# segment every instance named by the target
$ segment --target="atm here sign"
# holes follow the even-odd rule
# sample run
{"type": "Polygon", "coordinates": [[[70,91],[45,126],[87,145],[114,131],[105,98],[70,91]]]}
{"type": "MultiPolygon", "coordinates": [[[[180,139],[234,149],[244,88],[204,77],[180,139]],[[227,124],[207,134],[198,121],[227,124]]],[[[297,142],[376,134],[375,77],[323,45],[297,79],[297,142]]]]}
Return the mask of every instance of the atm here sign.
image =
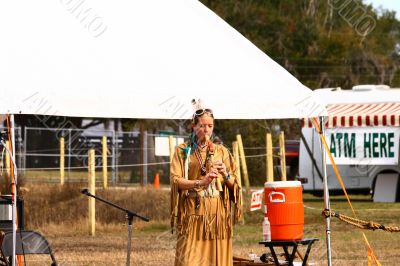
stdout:
{"type": "MultiPolygon", "coordinates": [[[[366,165],[397,165],[398,163],[400,129],[396,127],[361,127],[357,128],[333,128],[325,130],[325,135],[329,150],[335,160],[336,164],[342,165],[351,164],[355,165],[359,164],[366,165]]],[[[330,164],[330,159],[326,162],[330,164]]]]}

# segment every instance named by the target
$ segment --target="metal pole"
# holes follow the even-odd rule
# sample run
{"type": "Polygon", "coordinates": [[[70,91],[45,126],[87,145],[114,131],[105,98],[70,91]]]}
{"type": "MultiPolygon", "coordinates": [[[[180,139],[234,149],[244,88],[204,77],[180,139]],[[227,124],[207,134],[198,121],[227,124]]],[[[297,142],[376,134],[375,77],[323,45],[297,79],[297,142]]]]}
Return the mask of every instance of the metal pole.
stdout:
{"type": "Polygon", "coordinates": [[[72,129],[69,129],[69,133],[68,146],[68,179],[70,183],[71,177],[70,173],[71,169],[71,141],[72,143],[71,135],[72,129]]]}
{"type": "Polygon", "coordinates": [[[144,131],[143,134],[143,165],[144,163],[143,170],[143,185],[146,186],[147,186],[148,174],[148,137],[147,131],[144,131]]]}
{"type": "Polygon", "coordinates": [[[111,165],[112,173],[112,183],[115,187],[117,181],[116,178],[115,159],[116,155],[115,150],[116,143],[115,136],[115,132],[113,129],[112,134],[112,142],[111,146],[112,150],[112,157],[111,161],[112,161],[111,165]]]}
{"type": "Polygon", "coordinates": [[[64,185],[64,181],[65,159],[65,139],[64,137],[60,137],[59,141],[60,149],[60,184],[63,185],[64,185]]]}
{"type": "Polygon", "coordinates": [[[119,182],[119,166],[118,168],[119,162],[119,133],[118,130],[116,134],[115,132],[115,166],[115,174],[116,182],[119,182]]]}
{"type": "MultiPolygon", "coordinates": [[[[322,141],[320,142],[322,154],[322,168],[323,172],[324,194],[324,209],[326,210],[330,210],[330,206],[329,193],[327,180],[326,159],[326,152],[323,144],[322,141]]],[[[328,266],[332,265],[331,249],[330,228],[330,216],[326,216],[326,236],[327,254],[328,266]]],[[[325,127],[324,118],[320,116],[319,120],[321,132],[320,132],[324,137],[324,125],[325,127]]]]}
{"type": "Polygon", "coordinates": [[[12,156],[11,156],[13,164],[14,177],[14,181],[12,185],[13,186],[14,194],[12,198],[12,213],[13,223],[12,221],[13,227],[12,225],[13,231],[13,242],[12,257],[13,259],[12,266],[15,266],[16,258],[16,241],[17,219],[16,215],[17,189],[17,170],[15,162],[15,135],[14,120],[14,116],[12,113],[10,116],[10,131],[11,135],[12,151],[12,156]]]}
{"type": "Polygon", "coordinates": [[[103,184],[103,188],[107,188],[108,186],[108,171],[107,166],[108,168],[107,161],[108,152],[107,141],[107,136],[105,135],[103,135],[102,140],[102,160],[103,184]]]}
{"type": "Polygon", "coordinates": [[[24,130],[24,142],[23,146],[24,144],[23,151],[24,151],[23,154],[23,163],[22,167],[23,169],[23,173],[26,177],[26,160],[27,144],[27,128],[25,125],[24,130]]]}
{"type": "Polygon", "coordinates": [[[144,186],[144,167],[145,169],[144,162],[144,148],[145,150],[144,141],[144,126],[142,121],[140,124],[140,165],[141,163],[140,170],[140,186],[144,186]]]}
{"type": "Polygon", "coordinates": [[[18,161],[18,166],[21,167],[22,167],[23,163],[22,165],[22,150],[23,146],[22,141],[22,128],[20,127],[17,128],[18,136],[18,154],[19,152],[18,161]]]}

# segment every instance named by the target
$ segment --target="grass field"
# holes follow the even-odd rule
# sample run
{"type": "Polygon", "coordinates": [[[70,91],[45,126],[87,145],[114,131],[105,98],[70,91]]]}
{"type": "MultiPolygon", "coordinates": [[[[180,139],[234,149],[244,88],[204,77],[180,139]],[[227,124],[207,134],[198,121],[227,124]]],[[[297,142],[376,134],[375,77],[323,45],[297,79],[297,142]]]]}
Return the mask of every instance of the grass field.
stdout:
{"type": "MultiPolygon", "coordinates": [[[[22,191],[25,200],[26,228],[40,231],[48,238],[55,252],[55,256],[61,265],[124,265],[126,258],[127,228],[124,215],[100,203],[96,204],[96,236],[89,236],[87,222],[87,198],[79,193],[80,185],[67,185],[63,187],[56,185],[31,185],[22,191]]],[[[133,229],[131,261],[133,265],[173,265],[176,235],[171,235],[169,227],[168,213],[169,207],[169,194],[168,190],[116,188],[105,190],[99,189],[96,194],[152,218],[152,222],[146,223],[135,220],[133,229]]],[[[360,230],[333,217],[331,227],[333,265],[367,265],[367,250],[360,230]]],[[[325,222],[321,214],[323,207],[323,199],[304,194],[305,216],[304,237],[316,237],[321,240],[316,242],[311,252],[311,257],[309,261],[316,262],[320,265],[326,265],[325,222]]],[[[245,211],[245,219],[244,224],[236,225],[234,231],[233,251],[234,255],[247,258],[248,254],[252,251],[260,255],[268,251],[257,243],[261,238],[261,223],[263,215],[261,211],[251,212],[245,211]]],[[[388,225],[400,225],[400,203],[373,203],[368,196],[352,196],[352,202],[359,217],[365,220],[371,220],[388,225]]],[[[395,265],[397,257],[400,253],[400,233],[378,231],[364,231],[382,265],[395,265]]],[[[331,202],[332,209],[343,214],[352,214],[343,196],[333,196],[331,202]]],[[[42,256],[33,258],[37,263],[28,265],[43,265],[42,256]]],[[[248,210],[249,195],[245,195],[246,210],[248,210]]]]}
{"type": "MultiPolygon", "coordinates": [[[[34,183],[38,184],[47,183],[60,183],[60,170],[28,170],[22,177],[23,180],[31,184],[34,183]]],[[[74,183],[85,182],[88,178],[88,173],[86,168],[84,171],[78,170],[65,171],[65,183],[74,183]]],[[[118,174],[118,183],[127,183],[131,182],[131,171],[119,169],[118,174]]],[[[96,182],[100,185],[102,184],[102,172],[97,173],[97,178],[96,182]]],[[[110,184],[112,177],[111,168],[108,173],[108,180],[110,184]]]]}

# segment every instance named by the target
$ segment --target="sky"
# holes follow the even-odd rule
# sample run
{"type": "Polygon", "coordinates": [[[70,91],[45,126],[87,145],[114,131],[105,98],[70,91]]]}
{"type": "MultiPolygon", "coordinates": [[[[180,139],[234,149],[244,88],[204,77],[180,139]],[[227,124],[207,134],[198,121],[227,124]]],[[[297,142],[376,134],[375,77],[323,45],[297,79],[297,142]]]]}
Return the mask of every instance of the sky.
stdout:
{"type": "Polygon", "coordinates": [[[396,18],[400,20],[400,2],[397,0],[364,0],[363,2],[367,4],[373,3],[372,4],[375,9],[379,8],[379,6],[381,6],[385,9],[393,10],[396,11],[396,18]]]}

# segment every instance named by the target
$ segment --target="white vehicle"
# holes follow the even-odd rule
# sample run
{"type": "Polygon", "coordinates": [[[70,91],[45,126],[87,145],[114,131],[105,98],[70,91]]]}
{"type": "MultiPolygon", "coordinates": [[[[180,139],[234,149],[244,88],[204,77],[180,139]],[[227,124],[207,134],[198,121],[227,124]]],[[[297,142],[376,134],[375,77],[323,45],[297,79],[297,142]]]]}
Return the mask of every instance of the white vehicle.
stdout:
{"type": "MultiPolygon", "coordinates": [[[[325,137],[331,153],[337,165],[347,190],[351,192],[367,193],[384,189],[386,193],[394,193],[393,198],[399,200],[400,189],[397,189],[400,171],[399,162],[399,152],[400,130],[399,122],[400,116],[400,89],[396,89],[383,85],[362,85],[353,87],[351,91],[338,88],[319,89],[314,92],[322,103],[326,104],[329,116],[325,119],[325,137]],[[380,178],[390,178],[390,183],[385,179],[380,178]]],[[[302,137],[300,145],[299,172],[299,180],[302,181],[304,190],[321,195],[323,190],[322,177],[322,158],[320,140],[319,136],[311,124],[311,120],[304,119],[302,127],[302,137]]],[[[334,172],[328,156],[326,156],[328,188],[332,193],[341,191],[341,187],[334,172]]]]}

